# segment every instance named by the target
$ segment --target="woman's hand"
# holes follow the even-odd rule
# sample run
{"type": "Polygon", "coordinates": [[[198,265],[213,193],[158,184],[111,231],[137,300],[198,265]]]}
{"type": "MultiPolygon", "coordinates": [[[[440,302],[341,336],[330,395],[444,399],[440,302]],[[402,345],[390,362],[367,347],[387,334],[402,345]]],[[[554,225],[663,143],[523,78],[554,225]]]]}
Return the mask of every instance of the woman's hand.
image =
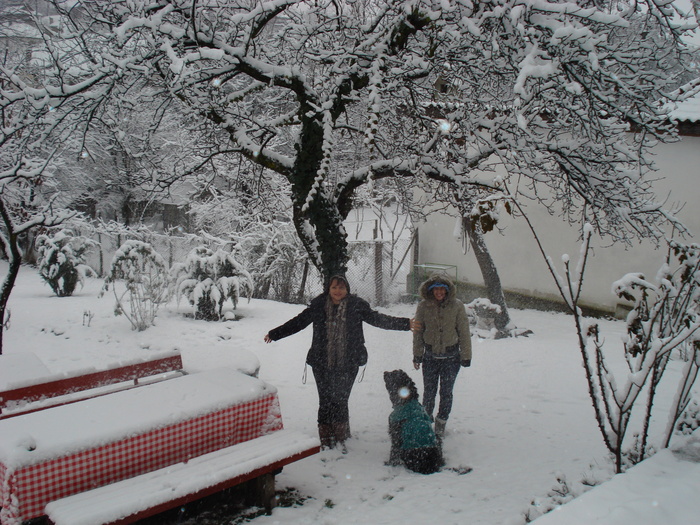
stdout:
{"type": "Polygon", "coordinates": [[[413,365],[415,370],[419,370],[421,366],[420,362],[416,362],[414,361],[413,365]]]}
{"type": "Polygon", "coordinates": [[[422,328],[422,323],[414,318],[410,318],[410,330],[413,332],[419,332],[422,328]]]}
{"type": "Polygon", "coordinates": [[[266,334],[264,337],[264,341],[267,343],[271,343],[273,341],[270,337],[269,334],[266,334]]]}

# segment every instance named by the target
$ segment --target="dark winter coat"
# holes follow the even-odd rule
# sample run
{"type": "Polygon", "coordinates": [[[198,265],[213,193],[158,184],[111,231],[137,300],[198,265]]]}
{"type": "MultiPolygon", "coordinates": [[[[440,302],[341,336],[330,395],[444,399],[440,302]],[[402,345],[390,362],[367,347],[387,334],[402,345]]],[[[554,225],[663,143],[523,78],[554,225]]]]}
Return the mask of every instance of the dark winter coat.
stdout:
{"type": "Polygon", "coordinates": [[[395,405],[393,410],[389,417],[389,427],[392,438],[392,443],[402,450],[433,447],[437,446],[436,437],[432,427],[431,419],[416,398],[399,405],[395,405]]]}
{"type": "MultiPolygon", "coordinates": [[[[354,295],[348,295],[345,300],[348,301],[346,312],[346,327],[347,331],[346,340],[347,347],[345,353],[347,368],[363,366],[367,363],[368,356],[366,348],[362,322],[366,322],[376,327],[384,329],[410,331],[410,322],[408,318],[388,316],[371,309],[368,302],[354,295]]],[[[307,355],[306,362],[313,367],[325,367],[327,362],[327,335],[325,306],[328,294],[324,293],[313,299],[308,307],[298,315],[282,325],[270,331],[268,336],[273,340],[278,340],[301,331],[313,322],[313,334],[311,347],[307,355]]]]}
{"type": "Polygon", "coordinates": [[[399,405],[394,405],[394,409],[389,418],[389,431],[392,445],[389,462],[390,465],[396,465],[403,464],[409,469],[422,474],[430,474],[438,471],[444,464],[441,448],[432,427],[430,418],[417,399],[411,399],[399,405]]]}
{"type": "Polygon", "coordinates": [[[418,304],[415,319],[422,324],[422,329],[413,333],[413,347],[414,361],[421,362],[426,352],[438,357],[459,356],[460,361],[470,361],[472,356],[469,322],[464,305],[456,296],[456,287],[451,281],[443,276],[435,276],[422,283],[419,292],[423,300],[418,304]],[[438,304],[428,287],[437,282],[441,282],[448,286],[446,299],[438,304]]]}

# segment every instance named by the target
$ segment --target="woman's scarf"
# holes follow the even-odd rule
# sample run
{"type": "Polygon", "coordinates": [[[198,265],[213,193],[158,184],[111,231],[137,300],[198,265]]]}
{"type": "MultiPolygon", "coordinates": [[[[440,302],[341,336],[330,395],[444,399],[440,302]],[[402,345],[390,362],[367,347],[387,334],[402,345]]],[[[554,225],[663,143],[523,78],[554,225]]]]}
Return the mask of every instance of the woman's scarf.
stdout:
{"type": "Polygon", "coordinates": [[[329,368],[333,368],[341,366],[345,363],[346,345],[346,328],[347,298],[342,300],[336,306],[328,296],[325,306],[326,319],[327,341],[327,364],[329,368]]]}

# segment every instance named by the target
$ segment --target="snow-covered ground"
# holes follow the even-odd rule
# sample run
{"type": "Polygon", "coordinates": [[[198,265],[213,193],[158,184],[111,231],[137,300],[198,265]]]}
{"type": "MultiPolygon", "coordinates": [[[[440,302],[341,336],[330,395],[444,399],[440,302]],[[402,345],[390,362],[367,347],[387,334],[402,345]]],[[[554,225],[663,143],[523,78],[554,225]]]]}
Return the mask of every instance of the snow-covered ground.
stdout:
{"type": "MultiPolygon", "coordinates": [[[[546,507],[550,490],[562,479],[579,491],[581,481],[594,482],[608,479],[613,472],[593,416],[570,316],[518,309],[512,313],[515,324],[535,332],[527,338],[473,341],[474,354],[471,368],[461,370],[455,390],[455,403],[444,446],[448,467],[469,466],[474,470],[466,475],[447,470],[427,477],[384,464],[389,452],[387,418],[391,409],[381,376],[385,370],[405,369],[423,391],[421,376],[411,366],[411,336],[409,332],[386,332],[367,325],[365,332],[370,358],[362,381],[356,384],[350,401],[352,434],[347,455],[329,450],[286,467],[278,477],[278,488],[293,487],[309,498],[299,507],[275,509],[272,515],[254,519],[257,525],[277,524],[423,523],[522,524],[533,500],[546,507]]],[[[5,334],[4,354],[33,352],[53,374],[101,366],[176,349],[182,352],[185,368],[191,373],[227,366],[251,370],[260,365],[259,378],[277,387],[285,426],[314,435],[317,401],[310,369],[304,385],[304,358],[310,343],[310,330],[266,346],[262,339],[266,332],[301,311],[302,306],[255,300],[238,304],[237,321],[210,323],[185,317],[190,307],[174,302],[161,309],[155,326],[141,333],[132,331],[127,319],[113,316],[114,299],[108,294],[98,299],[101,280],[90,280],[70,298],[56,298],[32,268],[23,268],[10,300],[11,324],[5,334]]],[[[664,523],[687,523],[674,520],[674,509],[688,509],[694,502],[680,496],[646,502],[651,506],[663,506],[664,523]]],[[[624,517],[614,523],[633,523],[643,501],[618,501],[615,513],[624,517]]],[[[679,478],[672,473],[667,476],[700,489],[700,464],[683,460],[683,468],[692,470],[679,478]]],[[[621,322],[603,321],[601,330],[613,345],[625,329],[621,322]]],[[[382,311],[396,315],[411,316],[415,305],[395,305],[382,311]]],[[[555,523],[569,525],[583,523],[561,511],[555,523]]],[[[649,469],[644,486],[654,487],[654,469],[649,469]]],[[[0,276],[6,273],[6,265],[0,261],[0,276]]]]}

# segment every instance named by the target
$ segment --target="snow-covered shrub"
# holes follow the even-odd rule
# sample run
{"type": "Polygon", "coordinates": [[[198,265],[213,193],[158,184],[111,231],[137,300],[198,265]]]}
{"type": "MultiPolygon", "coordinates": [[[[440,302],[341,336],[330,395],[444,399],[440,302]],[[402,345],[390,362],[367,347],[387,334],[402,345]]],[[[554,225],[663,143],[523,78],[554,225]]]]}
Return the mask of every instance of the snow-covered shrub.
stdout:
{"type": "Polygon", "coordinates": [[[233,255],[222,250],[213,251],[205,247],[198,247],[191,251],[186,258],[185,262],[174,264],[171,272],[177,294],[186,297],[190,303],[196,307],[195,317],[209,321],[221,319],[223,306],[226,300],[231,299],[235,310],[240,296],[245,296],[250,300],[253,289],[253,282],[249,273],[234,259],[233,255]]]}
{"type": "Polygon", "coordinates": [[[494,320],[501,311],[501,307],[499,305],[492,303],[488,298],[478,298],[466,305],[467,314],[475,318],[477,329],[490,330],[495,329],[495,325],[494,320]]]}
{"type": "Polygon", "coordinates": [[[232,233],[231,237],[235,241],[234,256],[249,271],[254,283],[253,297],[289,302],[299,301],[304,277],[304,269],[308,264],[307,254],[297,234],[291,221],[277,220],[273,219],[268,221],[250,221],[240,231],[232,233]]]}
{"type": "Polygon", "coordinates": [[[556,475],[556,483],[544,497],[533,499],[524,514],[525,522],[530,523],[543,515],[556,509],[578,497],[598,484],[598,481],[592,478],[587,478],[579,482],[570,483],[563,472],[558,472],[556,475]]]}
{"type": "Polygon", "coordinates": [[[86,275],[96,275],[93,269],[84,263],[88,250],[97,245],[95,241],[82,236],[75,236],[71,230],[63,229],[53,235],[41,235],[37,237],[36,246],[39,253],[38,267],[41,278],[48,284],[56,295],[60,297],[71,296],[80,282],[82,287],[86,275]]]}
{"type": "Polygon", "coordinates": [[[683,435],[687,435],[691,434],[700,427],[700,404],[694,399],[690,405],[688,406],[679,420],[676,427],[676,432],[683,435]]]}
{"type": "Polygon", "coordinates": [[[128,240],[118,249],[113,258],[109,272],[106,278],[103,293],[107,291],[111,283],[116,298],[115,315],[125,315],[135,330],[142,331],[152,325],[160,305],[168,300],[169,281],[167,267],[165,261],[154,249],[151,244],[135,240],[128,240]],[[125,299],[129,304],[129,313],[125,311],[124,304],[125,299]]]}
{"type": "Polygon", "coordinates": [[[693,387],[700,373],[700,245],[694,244],[686,245],[669,240],[670,254],[651,283],[642,273],[629,273],[614,283],[611,290],[620,297],[635,303],[627,318],[627,334],[623,341],[625,373],[621,377],[615,374],[609,362],[597,320],[585,318],[578,304],[593,230],[592,226],[585,225],[579,263],[574,270],[567,254],[562,257],[565,271],[563,277],[555,268],[551,258],[544,256],[561,295],[573,316],[590,395],[598,424],[606,446],[613,456],[617,472],[652,455],[656,450],[669,446],[677,424],[693,400],[694,392],[693,387]],[[651,420],[656,408],[656,396],[674,351],[684,346],[692,351],[680,372],[672,375],[671,381],[675,381],[676,393],[664,419],[668,422],[659,443],[650,443],[651,420]],[[641,431],[632,434],[633,442],[630,447],[626,442],[633,411],[642,401],[646,404],[641,408],[641,431]]]}

